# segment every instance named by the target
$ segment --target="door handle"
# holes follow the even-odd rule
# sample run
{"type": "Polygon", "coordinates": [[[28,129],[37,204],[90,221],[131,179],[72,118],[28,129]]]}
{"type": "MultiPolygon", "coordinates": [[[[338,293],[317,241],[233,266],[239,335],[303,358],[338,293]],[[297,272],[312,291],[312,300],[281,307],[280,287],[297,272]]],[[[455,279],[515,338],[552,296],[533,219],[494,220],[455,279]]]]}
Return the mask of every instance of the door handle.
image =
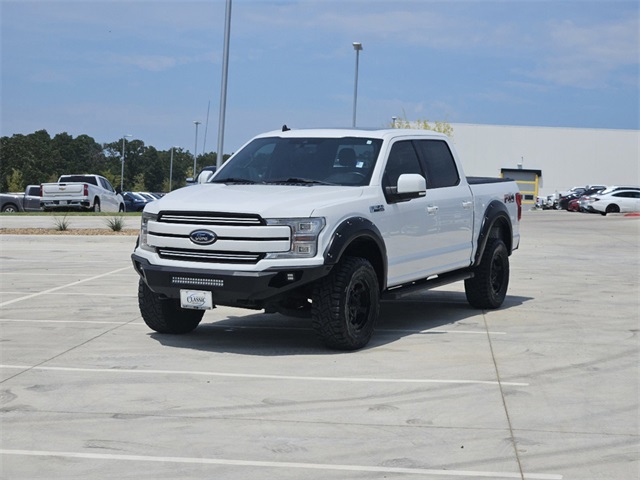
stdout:
{"type": "Polygon", "coordinates": [[[464,201],[462,204],[463,208],[467,209],[472,208],[473,204],[473,202],[471,201],[464,201]]]}
{"type": "Polygon", "coordinates": [[[427,209],[427,213],[429,214],[433,214],[437,213],[438,209],[438,207],[436,206],[428,206],[427,209]]]}

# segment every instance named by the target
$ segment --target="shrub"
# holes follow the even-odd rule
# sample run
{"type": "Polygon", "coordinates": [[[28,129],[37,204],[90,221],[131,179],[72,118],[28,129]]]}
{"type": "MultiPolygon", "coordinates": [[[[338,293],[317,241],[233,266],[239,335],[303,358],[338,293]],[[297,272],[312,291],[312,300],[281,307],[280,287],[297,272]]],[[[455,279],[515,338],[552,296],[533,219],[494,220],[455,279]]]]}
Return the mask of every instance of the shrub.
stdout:
{"type": "Polygon", "coordinates": [[[113,231],[116,232],[122,231],[124,226],[124,218],[121,216],[117,217],[112,217],[107,219],[106,222],[107,226],[113,231]]]}

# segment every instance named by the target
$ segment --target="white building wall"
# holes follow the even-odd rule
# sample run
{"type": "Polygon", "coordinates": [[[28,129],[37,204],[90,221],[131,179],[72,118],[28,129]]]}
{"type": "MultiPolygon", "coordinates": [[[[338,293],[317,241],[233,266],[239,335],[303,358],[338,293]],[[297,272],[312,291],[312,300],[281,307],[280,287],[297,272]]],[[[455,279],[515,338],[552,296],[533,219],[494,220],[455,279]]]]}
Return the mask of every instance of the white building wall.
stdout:
{"type": "Polygon", "coordinates": [[[454,130],[453,137],[454,144],[462,160],[467,176],[499,176],[501,168],[516,168],[520,162],[524,169],[542,170],[542,182],[539,195],[548,195],[574,187],[592,184],[615,185],[640,185],[640,130],[622,130],[484,125],[472,124],[451,124],[454,130]]]}

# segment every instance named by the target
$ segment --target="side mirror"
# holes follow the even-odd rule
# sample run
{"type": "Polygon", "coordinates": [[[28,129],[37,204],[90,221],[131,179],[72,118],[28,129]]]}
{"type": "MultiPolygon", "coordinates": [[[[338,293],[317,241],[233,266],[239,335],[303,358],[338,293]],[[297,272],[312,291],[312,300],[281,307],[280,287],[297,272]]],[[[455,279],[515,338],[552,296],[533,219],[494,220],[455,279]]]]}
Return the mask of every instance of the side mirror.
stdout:
{"type": "Polygon", "coordinates": [[[118,194],[122,194],[122,189],[121,191],[120,187],[116,187],[115,189],[115,193],[118,194]]]}
{"type": "Polygon", "coordinates": [[[200,184],[207,183],[209,179],[213,176],[214,172],[210,171],[202,171],[198,177],[198,183],[200,184]]]}
{"type": "Polygon", "coordinates": [[[398,178],[397,189],[397,194],[403,196],[403,198],[418,198],[426,195],[426,181],[424,177],[418,174],[403,174],[398,178]]]}
{"type": "Polygon", "coordinates": [[[195,183],[195,181],[193,177],[187,177],[186,179],[186,183],[191,185],[195,183]]]}

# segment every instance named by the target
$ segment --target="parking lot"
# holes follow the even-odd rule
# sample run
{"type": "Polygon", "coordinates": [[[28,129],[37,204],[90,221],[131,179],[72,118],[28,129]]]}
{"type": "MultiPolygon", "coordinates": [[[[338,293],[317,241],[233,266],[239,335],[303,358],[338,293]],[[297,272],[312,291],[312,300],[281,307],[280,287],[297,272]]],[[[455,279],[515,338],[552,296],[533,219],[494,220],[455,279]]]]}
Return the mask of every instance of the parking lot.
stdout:
{"type": "MultiPolygon", "coordinates": [[[[640,287],[640,218],[574,214],[562,211],[533,211],[523,214],[521,247],[511,258],[511,282],[505,306],[495,311],[476,311],[467,305],[461,283],[383,304],[381,321],[370,345],[361,351],[347,353],[324,350],[315,338],[308,321],[278,315],[221,307],[207,312],[199,328],[185,336],[159,335],[145,327],[137,307],[137,281],[129,258],[135,236],[1,235],[0,334],[0,479],[247,479],[274,480],[411,479],[636,479],[640,474],[640,287]]],[[[1,217],[0,227],[6,227],[20,217],[1,217]]]]}

